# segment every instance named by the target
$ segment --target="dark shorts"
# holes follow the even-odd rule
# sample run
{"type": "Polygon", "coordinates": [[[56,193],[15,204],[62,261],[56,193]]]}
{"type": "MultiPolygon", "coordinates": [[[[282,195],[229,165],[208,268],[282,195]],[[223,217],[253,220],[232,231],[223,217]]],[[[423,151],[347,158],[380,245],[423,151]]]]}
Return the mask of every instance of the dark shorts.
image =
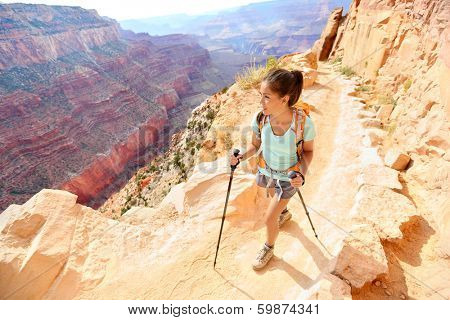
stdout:
{"type": "MultiPolygon", "coordinates": [[[[289,199],[293,196],[294,196],[297,191],[297,189],[291,185],[292,184],[288,181],[284,181],[276,179],[273,179],[273,180],[269,186],[269,188],[275,188],[275,192],[278,197],[282,199],[289,199]]],[[[266,188],[268,182],[269,182],[270,178],[262,174],[258,171],[256,174],[256,184],[261,187],[266,188]]]]}

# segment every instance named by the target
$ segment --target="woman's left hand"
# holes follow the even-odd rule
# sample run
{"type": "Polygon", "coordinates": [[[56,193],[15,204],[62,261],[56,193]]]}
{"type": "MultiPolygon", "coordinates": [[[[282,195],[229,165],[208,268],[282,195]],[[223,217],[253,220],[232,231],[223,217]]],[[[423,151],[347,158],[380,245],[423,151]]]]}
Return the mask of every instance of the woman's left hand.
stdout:
{"type": "Polygon", "coordinates": [[[296,188],[298,188],[302,186],[303,185],[303,181],[302,177],[298,174],[297,174],[296,178],[292,179],[290,179],[291,185],[296,188]]]}

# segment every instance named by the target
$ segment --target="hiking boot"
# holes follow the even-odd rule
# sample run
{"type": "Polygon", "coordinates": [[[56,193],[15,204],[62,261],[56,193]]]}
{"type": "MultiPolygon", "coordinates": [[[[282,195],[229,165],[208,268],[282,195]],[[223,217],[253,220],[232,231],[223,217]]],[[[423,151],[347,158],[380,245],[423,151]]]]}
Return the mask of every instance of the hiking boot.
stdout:
{"type": "Polygon", "coordinates": [[[263,268],[269,261],[272,257],[274,253],[274,248],[269,248],[265,243],[263,247],[259,252],[253,264],[253,269],[255,270],[259,270],[263,268]]]}
{"type": "Polygon", "coordinates": [[[286,209],[280,214],[278,221],[278,222],[280,229],[282,225],[286,222],[292,218],[292,214],[286,209]]]}

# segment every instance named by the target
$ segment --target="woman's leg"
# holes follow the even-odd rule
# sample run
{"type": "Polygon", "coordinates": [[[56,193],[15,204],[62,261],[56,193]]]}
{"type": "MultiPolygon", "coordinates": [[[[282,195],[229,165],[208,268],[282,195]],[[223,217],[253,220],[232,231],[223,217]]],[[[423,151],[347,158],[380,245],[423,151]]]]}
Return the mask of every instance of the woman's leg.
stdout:
{"type": "Polygon", "coordinates": [[[269,206],[267,210],[266,223],[266,242],[268,245],[273,247],[279,233],[279,229],[278,218],[282,211],[286,208],[288,203],[290,199],[280,199],[279,201],[277,196],[272,196],[269,206]]]}
{"type": "Polygon", "coordinates": [[[275,194],[275,188],[268,188],[269,193],[271,200],[274,196],[275,194]]]}

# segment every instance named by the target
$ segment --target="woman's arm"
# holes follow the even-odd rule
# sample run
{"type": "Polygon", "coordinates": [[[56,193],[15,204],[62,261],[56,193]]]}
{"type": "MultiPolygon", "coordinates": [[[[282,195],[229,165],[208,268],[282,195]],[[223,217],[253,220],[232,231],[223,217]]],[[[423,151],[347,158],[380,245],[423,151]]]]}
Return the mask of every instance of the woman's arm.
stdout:
{"type": "Polygon", "coordinates": [[[309,166],[313,158],[314,140],[309,140],[311,141],[305,141],[303,145],[303,156],[301,160],[301,166],[303,175],[306,176],[309,166]]]}
{"type": "Polygon", "coordinates": [[[252,140],[250,144],[248,144],[248,147],[246,152],[242,154],[242,156],[241,160],[243,161],[251,157],[258,151],[261,144],[261,142],[254,132],[252,134],[252,140]]]}
{"type": "Polygon", "coordinates": [[[230,164],[235,166],[238,162],[238,160],[244,161],[253,156],[259,149],[261,142],[254,132],[253,131],[252,138],[252,142],[248,144],[247,151],[242,154],[238,155],[238,157],[234,157],[233,153],[230,156],[230,164]]]}

